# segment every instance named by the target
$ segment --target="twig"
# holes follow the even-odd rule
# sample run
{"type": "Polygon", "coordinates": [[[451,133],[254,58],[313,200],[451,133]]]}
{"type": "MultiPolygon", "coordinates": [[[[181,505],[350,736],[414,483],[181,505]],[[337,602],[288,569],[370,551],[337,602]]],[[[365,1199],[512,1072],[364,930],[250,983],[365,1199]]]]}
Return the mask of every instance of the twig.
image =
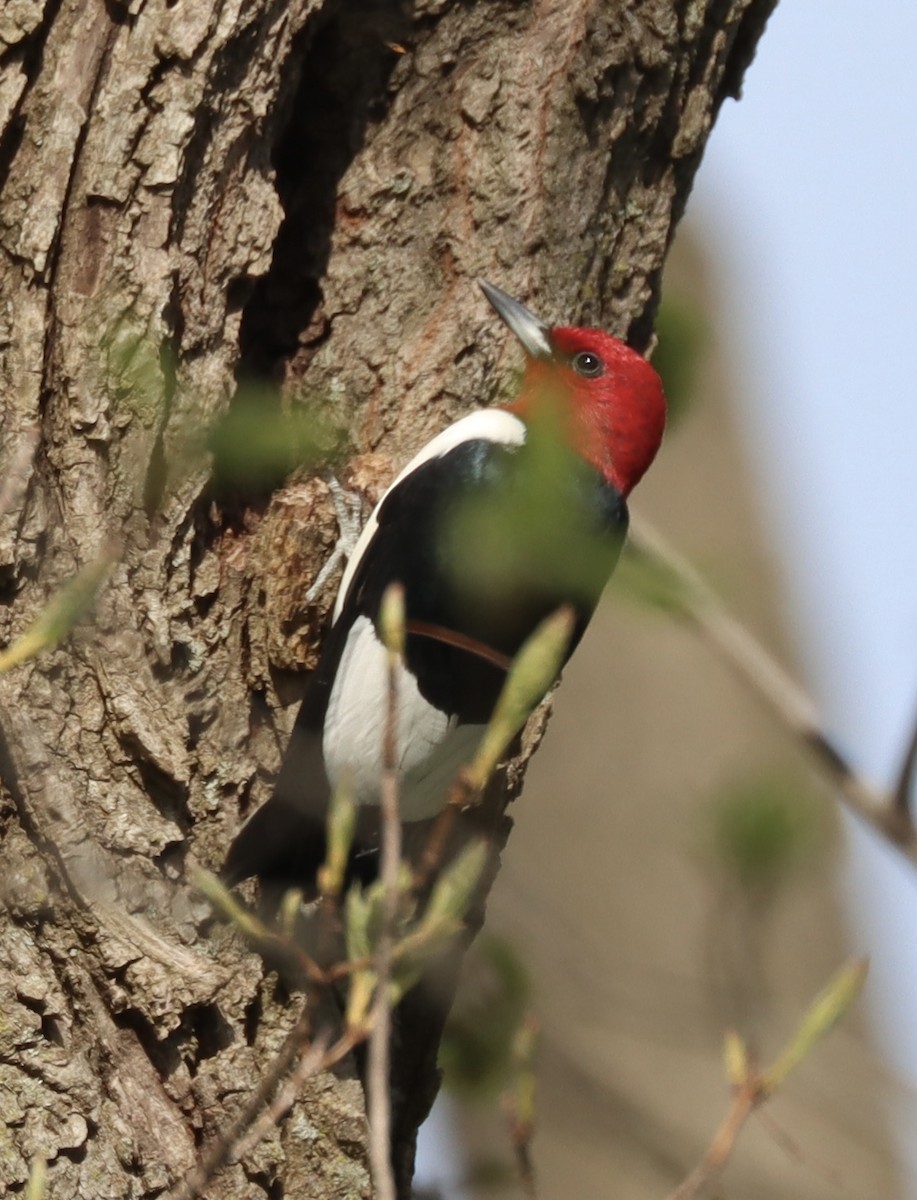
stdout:
{"type": "Polygon", "coordinates": [[[36,1154],[32,1159],[24,1200],[44,1200],[46,1193],[47,1171],[47,1162],[43,1154],[36,1154]]]}
{"type": "Polygon", "coordinates": [[[515,1070],[515,1079],[511,1088],[507,1089],[502,1099],[502,1106],[507,1119],[519,1181],[525,1195],[532,1200],[537,1199],[537,1184],[532,1152],[532,1143],[535,1126],[535,1058],[540,1030],[537,1019],[530,1012],[524,1018],[514,1038],[513,1054],[515,1070]]]}
{"type": "MultiPolygon", "coordinates": [[[[481,801],[488,782],[528,719],[556,681],[566,657],[575,626],[575,614],[571,606],[563,605],[541,622],[526,640],[512,661],[507,663],[507,676],[472,760],[458,772],[450,789],[448,801],[433,826],[413,883],[415,892],[420,892],[439,869],[447,841],[458,812],[481,801]]],[[[408,623],[408,632],[414,628],[413,623],[408,623]]]]}
{"type": "Polygon", "coordinates": [[[53,648],[66,637],[94,603],[99,592],[108,580],[119,553],[119,545],[113,540],[108,540],[96,558],[83,567],[53,594],[27,629],[10,645],[0,653],[0,672],[8,671],[40,653],[53,648]]]}
{"type": "MultiPolygon", "coordinates": [[[[194,886],[207,900],[214,910],[237,929],[256,952],[267,962],[272,956],[299,971],[308,984],[316,987],[331,983],[331,976],[290,934],[273,932],[256,915],[239,902],[218,877],[200,867],[192,867],[191,880],[194,886]]],[[[292,893],[288,892],[284,898],[284,904],[292,893]]]]}
{"type": "Polygon", "coordinates": [[[276,1127],[293,1106],[304,1082],[309,1078],[330,1069],[352,1052],[365,1038],[371,1026],[348,1030],[329,1049],[327,1032],[321,1033],[312,1044],[304,1048],[298,1035],[305,1014],[285,1042],[271,1066],[269,1074],[260,1084],[243,1113],[226,1133],[220,1135],[181,1184],[167,1195],[166,1200],[196,1200],[219,1170],[231,1162],[237,1162],[251,1153],[269,1132],[276,1127]],[[297,1051],[302,1051],[299,1061],[273,1102],[269,1104],[270,1096],[285,1071],[275,1071],[284,1058],[284,1070],[288,1068],[297,1051]]]}
{"type": "Polygon", "coordinates": [[[388,654],[386,707],[381,788],[381,827],[380,878],[382,886],[382,920],[376,947],[376,1000],[368,1048],[367,1098],[370,1138],[370,1157],[376,1200],[395,1200],[396,1196],[391,1157],[391,1126],[389,1053],[391,1030],[391,1004],[389,990],[391,976],[394,928],[399,904],[399,868],[401,856],[401,836],[397,758],[398,689],[404,641],[404,594],[399,585],[391,585],[382,601],[381,625],[388,654]]]}
{"type": "MultiPolygon", "coordinates": [[[[238,1162],[250,1154],[270,1131],[277,1126],[292,1107],[305,1081],[331,1065],[328,1052],[329,1034],[323,1031],[301,1054],[292,1072],[272,1103],[265,1109],[249,1130],[247,1135],[241,1138],[232,1149],[229,1161],[238,1162]]],[[[353,1047],[348,1045],[347,1052],[353,1047]]]]}
{"type": "Polygon", "coordinates": [[[700,1162],[673,1192],[669,1194],[667,1200],[693,1200],[703,1188],[717,1176],[726,1164],[732,1152],[739,1134],[753,1111],[765,1097],[760,1078],[750,1077],[736,1089],[731,1106],[700,1162]]]}
{"type": "Polygon", "coordinates": [[[459,812],[476,803],[479,798],[479,793],[469,782],[465,771],[461,768],[450,786],[449,796],[446,804],[437,816],[432,826],[419,864],[412,881],[412,886],[415,894],[421,893],[440,869],[448,840],[459,812]]]}
{"type": "Polygon", "coordinates": [[[810,1152],[806,1150],[784,1129],[775,1120],[764,1108],[757,1113],[756,1120],[767,1132],[784,1153],[795,1162],[815,1174],[832,1187],[840,1191],[845,1191],[843,1172],[837,1167],[824,1162],[815,1160],[810,1152]]]}
{"type": "Polygon", "coordinates": [[[897,847],[912,863],[917,864],[917,834],[907,809],[896,805],[892,795],[879,789],[860,775],[823,728],[812,700],[752,634],[730,612],[689,563],[679,556],[653,527],[642,520],[632,520],[631,541],[648,560],[676,578],[680,590],[673,603],[681,615],[691,622],[727,663],[806,747],[819,767],[837,787],[845,805],[897,847]]]}
{"type": "Polygon", "coordinates": [[[803,1016],[792,1037],[768,1068],[761,1070],[753,1060],[742,1038],[734,1030],[727,1033],[724,1049],[727,1073],[733,1085],[733,1100],[727,1113],[698,1165],[669,1196],[666,1200],[691,1200],[720,1173],[731,1155],[738,1136],[752,1112],[778,1091],[789,1075],[844,1016],[861,992],[868,972],[868,961],[862,958],[850,960],[839,969],[815,998],[803,1016]]]}

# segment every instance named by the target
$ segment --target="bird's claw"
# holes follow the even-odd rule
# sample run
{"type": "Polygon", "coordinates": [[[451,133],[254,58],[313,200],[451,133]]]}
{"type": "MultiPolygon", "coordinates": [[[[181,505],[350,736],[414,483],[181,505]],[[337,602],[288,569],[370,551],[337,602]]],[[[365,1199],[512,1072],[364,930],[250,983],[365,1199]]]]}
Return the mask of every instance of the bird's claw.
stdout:
{"type": "Polygon", "coordinates": [[[318,575],[306,593],[304,601],[308,604],[313,603],[320,594],[327,581],[339,565],[346,562],[355,547],[362,525],[362,499],[359,493],[347,491],[333,473],[329,472],[324,478],[329,490],[338,524],[339,536],[331,554],[322,567],[318,575]]]}

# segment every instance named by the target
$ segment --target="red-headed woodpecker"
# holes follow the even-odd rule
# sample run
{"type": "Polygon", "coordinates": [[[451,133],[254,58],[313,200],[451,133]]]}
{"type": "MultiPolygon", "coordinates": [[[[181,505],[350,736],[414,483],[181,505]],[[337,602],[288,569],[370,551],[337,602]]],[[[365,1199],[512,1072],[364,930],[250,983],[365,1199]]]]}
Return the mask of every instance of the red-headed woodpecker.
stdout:
{"type": "Polygon", "coordinates": [[[504,682],[506,665],[541,619],[566,602],[577,616],[572,649],[582,634],[617,559],[627,524],[626,497],[650,465],[662,440],[666,404],[659,376],[640,355],[609,334],[597,330],[548,326],[500,289],[482,282],[486,297],[522,344],[527,360],[516,400],[506,406],[473,411],[433,438],[400,473],[371,513],[344,572],[321,659],[309,682],[273,797],[242,827],[229,852],[223,875],[231,884],[254,874],[310,887],[324,854],[324,824],[329,791],[347,776],[360,806],[378,806],[385,716],[386,656],[377,628],[381,596],[394,580],[404,586],[407,629],[404,672],[399,690],[398,741],[402,820],[417,821],[434,817],[444,805],[453,775],[472,755],[504,682]],[[546,436],[559,455],[544,456],[546,436]]]}

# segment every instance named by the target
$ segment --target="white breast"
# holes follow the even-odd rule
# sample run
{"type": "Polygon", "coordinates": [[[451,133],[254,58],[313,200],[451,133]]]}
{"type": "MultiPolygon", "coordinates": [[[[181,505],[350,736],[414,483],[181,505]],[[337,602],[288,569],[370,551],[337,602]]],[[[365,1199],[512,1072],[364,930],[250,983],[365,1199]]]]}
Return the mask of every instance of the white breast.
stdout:
{"type": "MultiPolygon", "coordinates": [[[[378,805],[383,763],[383,744],[386,716],[387,656],[370,620],[362,615],[354,622],[339,664],[328,705],[323,734],[323,754],[329,781],[334,788],[349,774],[358,805],[378,805]]],[[[485,727],[474,725],[457,726],[452,718],[424,700],[411,673],[402,671],[399,682],[397,724],[397,761],[402,778],[401,813],[405,821],[420,820],[436,815],[446,802],[449,786],[458,769],[470,759],[485,727]]]]}

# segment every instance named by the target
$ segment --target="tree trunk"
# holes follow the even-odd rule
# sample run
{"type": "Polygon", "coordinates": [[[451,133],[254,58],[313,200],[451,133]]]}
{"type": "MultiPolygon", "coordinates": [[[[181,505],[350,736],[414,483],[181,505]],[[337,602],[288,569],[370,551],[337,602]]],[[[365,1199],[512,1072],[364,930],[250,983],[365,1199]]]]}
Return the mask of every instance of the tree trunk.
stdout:
{"type": "MultiPolygon", "coordinates": [[[[3,404],[0,635],[5,643],[28,626],[60,584],[116,545],[117,560],[92,620],[60,647],[0,678],[2,878],[0,1081],[0,1181],[21,1191],[32,1155],[50,1160],[50,1196],[150,1197],[181,1177],[254,1087],[294,1017],[259,960],[214,921],[185,880],[190,858],[216,869],[242,817],[267,796],[293,716],[291,681],[312,665],[336,580],[310,606],[303,599],[335,537],[334,513],[325,483],[304,477],[270,496],[215,493],[207,462],[188,448],[232,404],[239,374],[282,381],[289,406],[315,400],[350,432],[349,479],[371,494],[428,436],[468,408],[493,401],[515,353],[471,282],[480,274],[527,300],[547,319],[596,323],[647,347],[663,261],[719,104],[737,88],[775,0],[536,0],[192,0],[6,0],[0,12],[0,360],[3,404]]],[[[355,1078],[321,1077],[273,1137],[211,1185],[210,1196],[368,1196],[362,1092],[355,1078]]],[[[436,1085],[431,1054],[405,1052],[421,1102],[399,1135],[404,1190],[416,1126],[436,1085]]]]}

